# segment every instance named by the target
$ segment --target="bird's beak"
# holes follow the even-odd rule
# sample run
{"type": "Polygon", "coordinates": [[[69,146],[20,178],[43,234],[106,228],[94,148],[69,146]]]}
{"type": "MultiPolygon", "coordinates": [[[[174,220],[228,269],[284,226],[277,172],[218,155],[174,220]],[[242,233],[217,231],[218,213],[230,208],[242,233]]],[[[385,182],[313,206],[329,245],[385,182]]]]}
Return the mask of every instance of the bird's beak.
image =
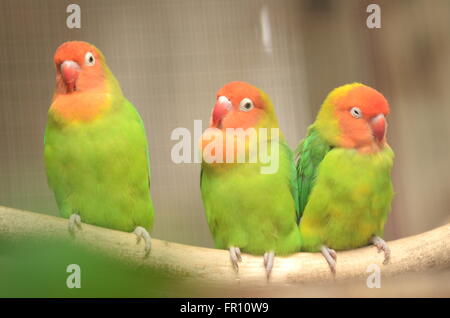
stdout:
{"type": "Polygon", "coordinates": [[[226,115],[231,109],[232,105],[228,98],[224,96],[220,96],[217,100],[212,113],[212,122],[213,126],[218,127],[220,126],[221,122],[226,115]]]}
{"type": "Polygon", "coordinates": [[[375,138],[379,143],[384,139],[386,132],[386,122],[385,117],[383,114],[379,114],[371,120],[370,124],[372,131],[372,133],[375,138]]]}
{"type": "Polygon", "coordinates": [[[60,68],[63,79],[66,85],[69,92],[72,92],[76,90],[76,82],[78,78],[80,72],[80,68],[78,64],[75,62],[70,60],[66,60],[61,64],[60,68]]]}

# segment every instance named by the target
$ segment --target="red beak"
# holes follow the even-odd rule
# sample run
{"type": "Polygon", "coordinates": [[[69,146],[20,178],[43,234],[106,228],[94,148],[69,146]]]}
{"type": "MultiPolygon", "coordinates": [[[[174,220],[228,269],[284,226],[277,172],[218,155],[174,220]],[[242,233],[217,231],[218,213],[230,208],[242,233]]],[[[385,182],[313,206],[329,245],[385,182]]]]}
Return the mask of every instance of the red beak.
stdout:
{"type": "Polygon", "coordinates": [[[378,142],[380,142],[384,139],[386,131],[386,122],[385,117],[382,113],[376,116],[376,117],[372,119],[370,123],[373,135],[378,142]]]}
{"type": "Polygon", "coordinates": [[[80,70],[80,69],[79,65],[75,62],[73,61],[67,60],[62,63],[60,68],[63,79],[66,85],[69,92],[72,92],[76,90],[76,82],[78,78],[80,70]]]}
{"type": "Polygon", "coordinates": [[[220,96],[217,100],[217,101],[214,107],[212,115],[212,122],[213,126],[218,127],[223,119],[229,111],[231,108],[231,102],[224,96],[220,96]]]}

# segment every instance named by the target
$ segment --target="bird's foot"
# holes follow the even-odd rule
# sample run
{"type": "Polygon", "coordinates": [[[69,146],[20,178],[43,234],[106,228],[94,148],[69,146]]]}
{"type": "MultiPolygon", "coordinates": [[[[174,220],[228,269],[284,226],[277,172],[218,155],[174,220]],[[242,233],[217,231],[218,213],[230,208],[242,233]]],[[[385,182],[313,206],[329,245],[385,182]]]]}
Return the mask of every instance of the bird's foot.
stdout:
{"type": "Polygon", "coordinates": [[[391,251],[389,247],[385,241],[381,238],[377,236],[373,236],[375,237],[372,237],[371,242],[373,245],[377,247],[379,254],[382,250],[384,253],[384,259],[383,264],[387,264],[388,263],[390,259],[391,251]]]}
{"type": "Polygon", "coordinates": [[[242,261],[240,248],[236,247],[230,247],[229,249],[230,259],[235,270],[237,272],[239,271],[239,267],[238,262],[240,262],[242,261]]]}
{"type": "Polygon", "coordinates": [[[151,237],[147,230],[144,228],[140,226],[137,226],[133,232],[137,237],[137,243],[138,245],[142,238],[143,239],[145,244],[144,249],[144,253],[145,251],[144,257],[148,256],[149,252],[150,254],[151,246],[151,237]]]}
{"type": "Polygon", "coordinates": [[[275,255],[273,251],[269,251],[271,252],[266,252],[264,255],[264,266],[266,270],[267,279],[269,279],[273,266],[274,261],[274,257],[275,255]]]}
{"type": "Polygon", "coordinates": [[[79,214],[74,213],[70,215],[69,220],[68,229],[70,234],[74,236],[75,234],[76,229],[81,230],[81,219],[79,214]]]}
{"type": "Polygon", "coordinates": [[[321,252],[325,258],[329,265],[331,271],[334,276],[336,272],[336,270],[337,256],[336,251],[325,246],[322,246],[321,248],[321,252]]]}

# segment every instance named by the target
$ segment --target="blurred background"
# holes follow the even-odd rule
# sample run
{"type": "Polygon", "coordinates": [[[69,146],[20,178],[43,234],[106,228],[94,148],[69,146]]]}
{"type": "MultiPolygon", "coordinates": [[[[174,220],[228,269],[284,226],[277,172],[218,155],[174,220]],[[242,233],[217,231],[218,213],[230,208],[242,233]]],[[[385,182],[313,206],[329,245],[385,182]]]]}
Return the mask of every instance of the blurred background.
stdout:
{"type": "Polygon", "coordinates": [[[76,0],[81,8],[81,29],[67,29],[66,24],[66,7],[74,1],[1,0],[0,8],[0,205],[55,215],[59,215],[53,196],[47,185],[43,160],[43,135],[54,87],[55,75],[53,56],[55,49],[63,42],[69,40],[83,40],[93,43],[102,50],[111,69],[119,81],[126,97],[134,103],[144,120],[149,141],[152,173],[152,193],[156,214],[153,236],[160,239],[212,248],[213,244],[205,219],[199,188],[199,164],[174,164],[171,159],[171,149],[175,142],[170,139],[171,131],[179,126],[192,130],[195,118],[203,120],[205,129],[215,100],[215,92],[224,84],[233,80],[247,81],[265,90],[274,102],[281,126],[291,146],[295,147],[312,122],[323,99],[331,89],[348,82],[360,81],[381,91],[391,104],[388,135],[389,142],[396,153],[393,175],[396,194],[391,215],[386,228],[386,239],[393,239],[419,233],[449,222],[450,190],[450,1],[401,0],[391,1],[246,0],[88,1],[76,0]],[[367,6],[374,1],[381,6],[381,29],[370,29],[366,26],[367,6]]]}

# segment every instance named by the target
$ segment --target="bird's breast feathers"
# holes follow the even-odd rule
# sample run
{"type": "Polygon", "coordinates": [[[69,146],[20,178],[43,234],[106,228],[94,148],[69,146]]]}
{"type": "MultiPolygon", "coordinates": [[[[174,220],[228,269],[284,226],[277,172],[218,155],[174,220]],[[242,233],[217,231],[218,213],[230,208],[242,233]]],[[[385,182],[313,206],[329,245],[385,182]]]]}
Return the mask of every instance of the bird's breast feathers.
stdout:
{"type": "Polygon", "coordinates": [[[66,94],[62,94],[55,96],[49,111],[49,117],[62,124],[68,124],[76,122],[90,122],[98,118],[109,110],[112,104],[111,102],[112,98],[110,94],[100,94],[94,91],[93,92],[89,92],[66,94]]]}

